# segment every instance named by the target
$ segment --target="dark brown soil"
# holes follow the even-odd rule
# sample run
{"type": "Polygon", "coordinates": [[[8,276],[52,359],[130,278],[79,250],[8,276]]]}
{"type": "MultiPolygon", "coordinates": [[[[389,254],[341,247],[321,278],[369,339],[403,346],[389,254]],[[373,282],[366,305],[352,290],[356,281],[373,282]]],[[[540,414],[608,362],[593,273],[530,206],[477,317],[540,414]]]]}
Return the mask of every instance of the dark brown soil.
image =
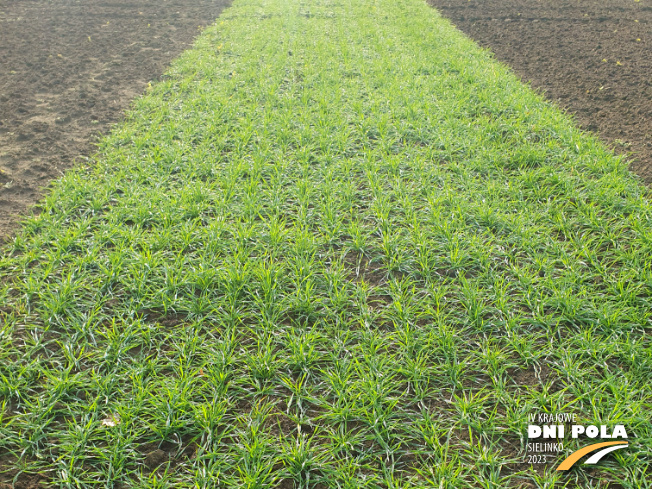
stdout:
{"type": "Polygon", "coordinates": [[[44,187],[81,157],[92,154],[97,135],[108,130],[111,124],[119,120],[132,99],[143,92],[148,83],[161,75],[170,61],[188,47],[203,27],[213,22],[230,0],[0,0],[0,242],[16,229],[17,221],[40,196],[44,187]]]}
{"type": "Polygon", "coordinates": [[[7,483],[0,483],[0,489],[38,489],[47,487],[41,483],[45,482],[45,478],[38,474],[34,475],[21,475],[18,479],[15,484],[7,483]]]}
{"type": "Polygon", "coordinates": [[[169,459],[163,451],[157,448],[156,450],[149,452],[146,457],[144,462],[147,467],[151,470],[155,470],[157,468],[169,459]]]}
{"type": "Polygon", "coordinates": [[[631,153],[630,168],[650,184],[652,179],[652,0],[427,0],[467,35],[495,53],[497,59],[510,65],[518,75],[575,115],[582,128],[596,132],[618,152],[631,153]]]}

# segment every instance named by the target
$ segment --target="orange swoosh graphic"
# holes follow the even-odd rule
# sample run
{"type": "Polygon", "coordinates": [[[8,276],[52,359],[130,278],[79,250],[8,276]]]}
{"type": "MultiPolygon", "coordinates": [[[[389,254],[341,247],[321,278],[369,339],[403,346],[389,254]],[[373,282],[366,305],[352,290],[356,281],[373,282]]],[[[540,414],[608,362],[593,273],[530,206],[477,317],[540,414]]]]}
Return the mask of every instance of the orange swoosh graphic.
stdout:
{"type": "Polygon", "coordinates": [[[581,449],[574,452],[570,455],[560,464],[556,470],[559,471],[569,470],[580,458],[589,453],[599,449],[605,447],[616,445],[628,445],[628,442],[618,441],[613,442],[605,442],[593,444],[585,447],[581,449]]]}

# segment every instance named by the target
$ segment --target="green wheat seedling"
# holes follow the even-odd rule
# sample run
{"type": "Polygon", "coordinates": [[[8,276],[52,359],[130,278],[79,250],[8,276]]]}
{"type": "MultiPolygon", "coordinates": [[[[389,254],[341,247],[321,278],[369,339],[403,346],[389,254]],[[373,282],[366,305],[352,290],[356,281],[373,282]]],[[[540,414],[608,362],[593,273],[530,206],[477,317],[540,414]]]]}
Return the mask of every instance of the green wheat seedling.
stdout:
{"type": "Polygon", "coordinates": [[[92,169],[71,171],[57,182],[0,257],[0,484],[38,474],[53,488],[400,488],[607,487],[612,480],[627,488],[649,487],[651,390],[652,208],[647,190],[626,170],[626,163],[539,96],[419,0],[332,1],[238,0],[172,65],[167,77],[136,101],[126,120],[103,139],[92,169]],[[564,472],[525,463],[528,414],[571,412],[587,422],[627,424],[631,448],[604,460],[597,470],[564,472]]]}

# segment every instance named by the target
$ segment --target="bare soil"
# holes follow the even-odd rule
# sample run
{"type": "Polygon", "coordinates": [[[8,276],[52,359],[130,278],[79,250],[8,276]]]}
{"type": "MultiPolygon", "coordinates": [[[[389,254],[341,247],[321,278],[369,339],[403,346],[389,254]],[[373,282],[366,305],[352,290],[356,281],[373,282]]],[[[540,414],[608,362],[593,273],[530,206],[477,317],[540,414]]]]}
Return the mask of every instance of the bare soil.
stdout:
{"type": "Polygon", "coordinates": [[[15,231],[18,221],[38,199],[49,182],[82,158],[92,154],[97,137],[121,119],[130,102],[163,73],[171,60],[187,49],[202,28],[212,23],[231,0],[0,0],[0,243],[15,231]]]}
{"type": "Polygon", "coordinates": [[[630,169],[650,185],[652,177],[652,0],[427,0],[472,39],[495,53],[497,59],[511,66],[519,76],[574,115],[582,128],[597,133],[618,152],[630,154],[630,169]]]}

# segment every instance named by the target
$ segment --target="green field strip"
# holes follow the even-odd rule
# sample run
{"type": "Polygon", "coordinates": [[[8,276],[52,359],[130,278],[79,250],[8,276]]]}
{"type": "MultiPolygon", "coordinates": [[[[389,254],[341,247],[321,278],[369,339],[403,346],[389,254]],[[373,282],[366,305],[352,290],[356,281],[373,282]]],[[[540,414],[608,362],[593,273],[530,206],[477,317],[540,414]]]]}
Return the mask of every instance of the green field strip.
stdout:
{"type": "MultiPolygon", "coordinates": [[[[606,487],[647,488],[651,486],[652,330],[652,207],[647,190],[595,136],[581,132],[570,118],[533,91],[420,0],[237,0],[172,66],[167,75],[136,102],[125,120],[104,139],[92,164],[62,176],[0,258],[0,483],[20,470],[45,477],[50,488],[401,488],[606,487]],[[598,468],[556,472],[554,463],[534,468],[524,462],[528,413],[575,413],[583,424],[626,424],[630,446],[607,457],[598,468]]],[[[582,447],[582,440],[566,440],[565,454],[582,447]]]]}

